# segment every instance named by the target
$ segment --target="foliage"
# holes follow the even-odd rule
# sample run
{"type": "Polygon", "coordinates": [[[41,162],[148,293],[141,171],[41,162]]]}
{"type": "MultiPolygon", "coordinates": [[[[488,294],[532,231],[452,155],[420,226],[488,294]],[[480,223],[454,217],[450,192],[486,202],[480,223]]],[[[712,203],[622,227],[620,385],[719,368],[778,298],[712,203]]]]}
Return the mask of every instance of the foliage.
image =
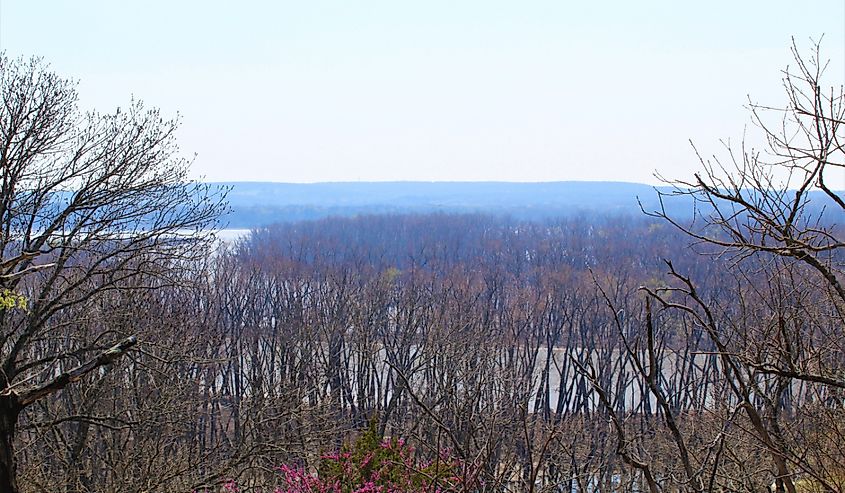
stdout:
{"type": "Polygon", "coordinates": [[[0,311],[16,309],[26,309],[27,305],[27,299],[26,297],[7,288],[0,289],[0,311]]]}
{"type": "MultiPolygon", "coordinates": [[[[316,474],[311,474],[304,467],[284,464],[278,468],[284,483],[275,489],[273,493],[386,493],[453,492],[466,490],[462,475],[467,470],[463,461],[453,457],[445,449],[432,461],[420,461],[416,456],[415,450],[401,438],[379,438],[374,420],[370,427],[350,446],[344,446],[340,451],[323,455],[320,459],[316,474]]],[[[226,491],[235,492],[239,489],[234,481],[225,485],[226,491]]]]}

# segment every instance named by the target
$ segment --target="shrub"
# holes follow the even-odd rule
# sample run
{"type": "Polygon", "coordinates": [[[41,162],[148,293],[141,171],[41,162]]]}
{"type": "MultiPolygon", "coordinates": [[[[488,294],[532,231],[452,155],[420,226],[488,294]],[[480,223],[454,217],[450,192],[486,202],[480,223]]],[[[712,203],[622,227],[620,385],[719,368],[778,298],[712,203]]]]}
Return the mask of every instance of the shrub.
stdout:
{"type": "MultiPolygon", "coordinates": [[[[446,493],[468,490],[465,478],[469,470],[462,461],[453,457],[447,450],[441,451],[436,459],[423,462],[416,458],[415,450],[401,438],[379,438],[374,423],[350,446],[345,446],[339,451],[322,456],[314,474],[300,466],[284,464],[278,468],[282,478],[282,484],[275,489],[274,493],[405,493],[439,492],[446,493]]],[[[231,482],[226,484],[226,490],[232,492],[238,491],[237,485],[231,482]]]]}

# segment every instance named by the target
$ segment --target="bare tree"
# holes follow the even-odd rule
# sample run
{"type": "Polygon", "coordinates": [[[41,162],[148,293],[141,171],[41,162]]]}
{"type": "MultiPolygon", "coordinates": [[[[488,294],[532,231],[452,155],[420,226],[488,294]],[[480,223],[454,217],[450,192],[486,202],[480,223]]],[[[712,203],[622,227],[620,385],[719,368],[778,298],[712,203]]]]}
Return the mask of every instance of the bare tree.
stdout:
{"type": "Polygon", "coordinates": [[[0,491],[17,492],[14,451],[16,425],[22,412],[41,398],[91,374],[92,370],[111,364],[137,342],[130,327],[91,326],[83,315],[64,317],[74,307],[83,306],[111,290],[150,290],[151,284],[131,281],[142,276],[153,276],[160,287],[178,278],[171,273],[202,253],[209,231],[225,208],[224,194],[187,180],[188,161],[178,157],[174,137],[177,121],[167,120],[138,102],[112,114],[80,113],[74,84],[56,75],[41,60],[12,60],[0,57],[0,286],[5,296],[21,296],[27,300],[26,309],[6,308],[0,315],[0,491]]]}
{"type": "Polygon", "coordinates": [[[805,57],[793,41],[794,66],[785,69],[783,80],[787,103],[782,108],[749,103],[753,121],[765,140],[764,149],[726,146],[727,157],[700,158],[702,169],[692,180],[671,182],[675,190],[661,193],[661,202],[680,195],[692,198],[698,213],[691,222],[671,215],[665,206],[652,215],[666,220],[697,241],[700,249],[728,260],[733,276],[732,301],[725,303],[702,292],[694,278],[669,265],[669,286],[646,290],[666,310],[675,310],[687,316],[694,329],[705,334],[718,358],[721,377],[738,413],[745,416],[745,435],[771,462],[771,481],[778,491],[795,492],[801,475],[825,491],[842,491],[835,457],[820,458],[819,450],[830,445],[817,434],[808,442],[807,426],[838,431],[842,405],[824,397],[845,389],[845,348],[842,344],[845,302],[842,253],[845,242],[836,223],[845,213],[845,198],[831,186],[832,176],[845,168],[842,125],[845,121],[845,94],[842,86],[826,88],[824,78],[826,63],[821,59],[818,42],[805,57]],[[832,421],[817,421],[825,416],[832,421]]]}

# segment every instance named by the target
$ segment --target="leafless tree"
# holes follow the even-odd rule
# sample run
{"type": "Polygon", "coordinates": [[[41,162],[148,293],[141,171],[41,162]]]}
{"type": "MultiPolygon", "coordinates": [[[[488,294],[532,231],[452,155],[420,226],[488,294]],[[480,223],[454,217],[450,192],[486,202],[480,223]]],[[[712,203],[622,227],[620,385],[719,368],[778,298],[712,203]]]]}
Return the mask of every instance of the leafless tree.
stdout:
{"type": "Polygon", "coordinates": [[[179,267],[203,254],[209,230],[224,210],[223,194],[187,180],[188,162],[178,156],[174,133],[178,122],[162,118],[156,110],[147,110],[139,101],[112,114],[81,113],[73,83],[55,74],[40,60],[12,60],[0,58],[0,276],[3,296],[24,297],[27,307],[3,309],[0,320],[0,491],[16,492],[14,444],[19,416],[38,400],[75,382],[91,377],[92,371],[112,363],[137,342],[132,324],[116,327],[89,324],[85,313],[73,308],[90,305],[109,291],[142,291],[177,281],[179,267]],[[153,277],[154,285],[132,280],[153,277]]]}
{"type": "Polygon", "coordinates": [[[828,87],[824,79],[826,66],[816,42],[805,57],[793,42],[794,65],[783,71],[787,105],[776,107],[750,103],[753,122],[766,141],[763,149],[726,146],[726,157],[701,158],[702,171],[688,181],[671,182],[675,190],[661,193],[661,201],[683,196],[693,199],[697,214],[691,222],[674,216],[664,207],[654,213],[697,241],[699,250],[726,260],[733,275],[729,301],[703,293],[696,278],[670,264],[668,286],[644,288],[662,310],[681,312],[693,330],[705,334],[717,359],[727,398],[735,407],[732,426],[740,427],[749,444],[770,459],[770,480],[778,491],[796,492],[800,479],[825,491],[841,491],[841,456],[820,457],[819,451],[831,447],[831,439],[805,431],[812,428],[838,430],[837,421],[841,420],[841,403],[821,396],[838,394],[845,386],[845,348],[842,344],[845,300],[842,278],[842,229],[836,226],[845,212],[845,201],[831,184],[834,175],[845,168],[842,125],[845,120],[845,102],[842,86],[828,87]],[[832,421],[819,421],[823,414],[832,421]]]}

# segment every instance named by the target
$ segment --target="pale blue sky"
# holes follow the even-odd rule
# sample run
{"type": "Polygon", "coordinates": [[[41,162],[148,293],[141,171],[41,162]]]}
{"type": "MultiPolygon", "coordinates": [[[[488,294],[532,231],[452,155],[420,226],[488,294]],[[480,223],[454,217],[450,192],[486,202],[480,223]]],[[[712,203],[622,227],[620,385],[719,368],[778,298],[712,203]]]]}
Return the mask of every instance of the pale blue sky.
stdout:
{"type": "Polygon", "coordinates": [[[824,33],[823,54],[831,60],[829,83],[840,85],[845,77],[845,3],[841,0],[775,1],[641,2],[452,0],[402,1],[176,1],[0,0],[0,47],[10,55],[41,55],[61,74],[78,79],[82,106],[108,112],[135,97],[170,114],[181,113],[180,145],[187,156],[197,153],[193,174],[209,180],[330,181],[363,180],[615,180],[653,183],[655,170],[672,177],[687,177],[697,165],[688,138],[706,152],[719,150],[718,138],[739,138],[749,120],[743,107],[748,98],[771,104],[783,102],[779,73],[788,62],[791,35],[804,47],[824,33]]]}

